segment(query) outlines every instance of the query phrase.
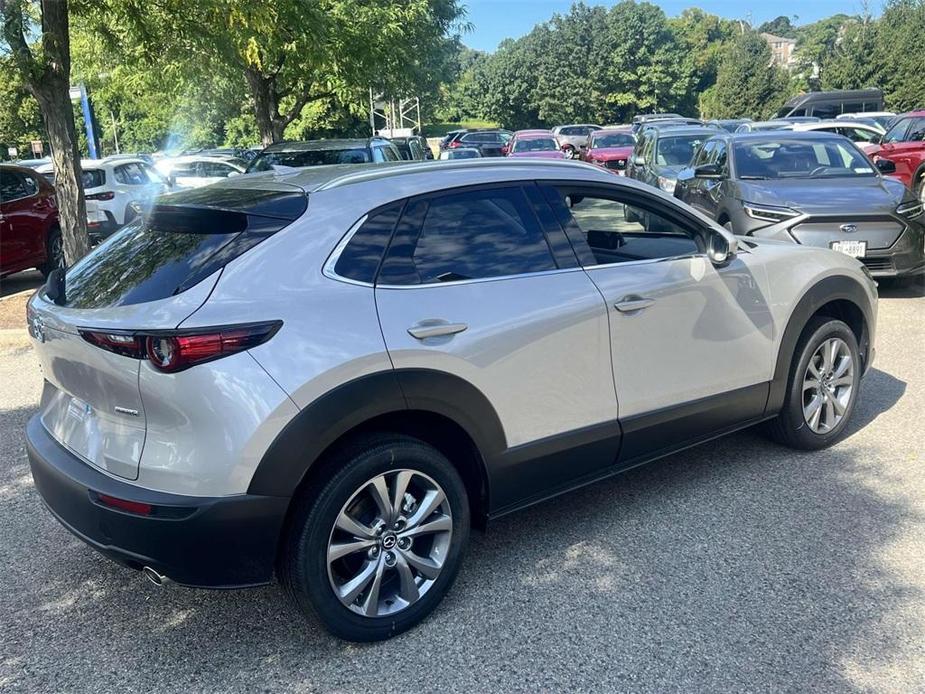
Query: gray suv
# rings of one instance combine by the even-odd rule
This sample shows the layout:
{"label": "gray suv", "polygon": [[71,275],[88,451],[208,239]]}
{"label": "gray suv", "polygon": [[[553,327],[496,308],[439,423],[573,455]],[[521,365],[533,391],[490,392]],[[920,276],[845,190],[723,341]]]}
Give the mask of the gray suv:
{"label": "gray suv", "polygon": [[154,581],[215,588],[260,585],[277,578],[300,609],[312,612],[335,634],[351,640],[383,639],[412,627],[436,607],[461,567],[470,527],[731,431],[763,422],[779,441],[807,451],[830,445],[843,434],[858,400],[859,380],[873,361],[877,306],[876,287],[858,261],[826,250],[738,239],[711,220],[657,190],[583,163],[497,160],[329,167],[243,176],[169,196],[32,296],[27,321],[45,381],[40,410],[26,428],[34,484],[53,514],[78,538]]}
{"label": "gray suv", "polygon": [[880,175],[895,171],[894,163],[882,159],[875,165],[849,139],[833,133],[781,131],[717,136],[707,141],[679,176],[674,195],[737,234],[774,239],[836,250],[857,257],[876,278],[905,278],[925,273],[925,217],[922,202],[898,180]]}

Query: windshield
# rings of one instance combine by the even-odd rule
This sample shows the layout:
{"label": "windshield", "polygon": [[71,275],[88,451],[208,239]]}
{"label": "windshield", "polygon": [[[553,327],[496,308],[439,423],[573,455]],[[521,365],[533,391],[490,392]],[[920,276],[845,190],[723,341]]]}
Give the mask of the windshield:
{"label": "windshield", "polygon": [[551,138],[532,138],[530,139],[522,139],[516,140],[513,148],[513,152],[527,152],[544,151],[559,150],[555,140]]}
{"label": "windshield", "polygon": [[871,176],[876,174],[869,161],[849,143],[830,140],[819,142],[778,139],[758,142],[735,142],[733,149],[735,167],[739,179],[766,179]]}
{"label": "windshield", "polygon": [[364,148],[346,148],[342,149],[323,149],[303,151],[292,151],[264,152],[251,162],[248,168],[248,173],[267,171],[280,167],[294,168],[324,165],[365,163],[371,161],[368,151]]}
{"label": "windshield", "polygon": [[673,136],[660,138],[657,143],[655,160],[658,165],[669,166],[686,166],[692,158],[694,153],[705,140],[706,135],[688,135],[686,136]]}
{"label": "windshield", "polygon": [[598,134],[592,136],[591,143],[591,148],[622,147],[634,146],[635,142],[635,137],[630,133],[620,133]]}

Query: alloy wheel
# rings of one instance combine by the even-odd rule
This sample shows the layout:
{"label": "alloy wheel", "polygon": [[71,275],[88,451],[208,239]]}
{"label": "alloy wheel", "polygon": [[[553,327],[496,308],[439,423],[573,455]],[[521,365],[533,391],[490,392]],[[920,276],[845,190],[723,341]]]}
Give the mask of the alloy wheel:
{"label": "alloy wheel", "polygon": [[330,585],[340,602],[353,612],[368,617],[392,615],[414,605],[434,584],[442,570],[450,548],[453,524],[451,508],[443,489],[429,476],[415,470],[397,469],[376,476],[357,489],[340,511],[329,536],[326,560]]}
{"label": "alloy wheel", "polygon": [[845,341],[837,337],[832,337],[822,342],[812,355],[803,378],[802,395],[804,419],[812,431],[818,434],[824,434],[833,430],[843,419],[853,396],[855,364],[850,349]]}
{"label": "alloy wheel", "polygon": [[52,260],[53,269],[64,269],[66,266],[65,256],[63,248],[63,240],[61,234],[57,233],[52,236],[50,243],[50,247],[48,250],[49,255]]}

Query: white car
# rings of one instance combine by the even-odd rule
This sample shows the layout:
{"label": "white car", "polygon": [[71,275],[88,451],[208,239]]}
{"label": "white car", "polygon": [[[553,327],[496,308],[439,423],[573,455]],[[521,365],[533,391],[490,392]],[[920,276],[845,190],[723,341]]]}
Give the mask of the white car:
{"label": "white car", "polygon": [[243,174],[247,167],[247,162],[237,158],[218,156],[188,155],[178,157],[162,159],[156,162],[155,166],[160,173],[177,187],[182,188],[199,187],[218,182],[232,176]]}
{"label": "white car", "polygon": [[[168,181],[144,160],[117,155],[113,157],[99,160],[85,159],[81,161],[82,179],[86,202],[88,229],[91,242],[97,242],[107,237],[133,219],[137,214],[138,205],[144,207],[154,198],[169,189]],[[54,183],[54,175],[52,163],[38,167],[37,171]]]}
{"label": "white car", "polygon": [[843,120],[870,120],[874,121],[886,130],[897,115],[893,112],[881,111],[874,111],[872,112],[842,113],[836,116],[836,119]]}
{"label": "white car", "polygon": [[885,131],[880,126],[865,122],[842,119],[815,122],[799,123],[794,123],[791,129],[795,131],[809,131],[828,132],[838,134],[848,138],[866,153],[878,148],[880,140]]}

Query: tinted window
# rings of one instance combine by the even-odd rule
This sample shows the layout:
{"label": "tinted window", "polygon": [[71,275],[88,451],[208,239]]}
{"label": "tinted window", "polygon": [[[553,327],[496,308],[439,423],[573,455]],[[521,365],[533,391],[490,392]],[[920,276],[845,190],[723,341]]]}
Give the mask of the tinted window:
{"label": "tinted window", "polygon": [[25,176],[15,171],[2,170],[2,175],[0,175],[0,202],[4,203],[23,198],[32,194],[26,183]]}
{"label": "tinted window", "polygon": [[564,127],[559,130],[559,134],[566,136],[586,136],[597,129],[587,126],[571,126],[567,127]]}
{"label": "tinted window", "polygon": [[710,163],[714,163],[721,167],[725,174],[728,166],[728,151],[726,142],[719,140],[714,143],[714,148],[711,155]]}
{"label": "tinted window", "polygon": [[393,146],[389,145],[385,145],[380,148],[384,161],[400,161],[401,157],[398,152]]}
{"label": "tinted window", "polygon": [[[219,210],[197,207],[157,205],[149,217],[137,219],[109,238],[71,268],[66,275],[67,306],[78,308],[96,308],[143,303],[172,296],[188,289],[291,222],[288,218],[249,215],[242,211]],[[259,195],[249,198],[248,191],[243,191],[241,209],[273,207],[266,191],[254,191]],[[277,208],[294,212],[291,196],[284,196]],[[171,203],[188,203],[196,198],[180,194],[171,198]],[[305,208],[305,196],[299,196],[302,212]]]}
{"label": "tinted window", "polygon": [[831,119],[841,112],[840,105],[831,103],[815,104],[812,109],[812,115],[820,118],[824,120],[827,119]]}
{"label": "tinted window", "polygon": [[382,257],[402,208],[402,203],[397,203],[372,214],[355,233],[344,248],[336,262],[334,270],[339,276],[359,281],[372,283]]}
{"label": "tinted window", "polygon": [[200,162],[200,175],[203,177],[227,177],[232,174],[235,170],[234,168],[223,163],[202,161],[204,162]]}
{"label": "tinted window", "polygon": [[570,238],[586,264],[602,265],[649,259],[667,258],[700,253],[703,249],[696,235],[685,227],[658,213],[618,199],[617,194],[592,193],[564,188],[558,191],[558,200],[550,200],[563,220]]}
{"label": "tinted window", "polygon": [[921,117],[913,119],[906,137],[906,141],[921,141],[925,140],[925,118]]}
{"label": "tinted window", "polygon": [[288,168],[296,168],[322,165],[366,163],[371,161],[370,152],[365,148],[344,148],[340,149],[330,149],[299,151],[263,152],[252,161],[247,170],[248,172],[269,171],[277,167]]}
{"label": "tinted window", "polygon": [[626,147],[634,145],[635,139],[631,133],[624,133],[595,134],[591,136],[591,148],[616,147]]}
{"label": "tinted window", "polygon": [[511,187],[443,195],[409,204],[400,223],[378,281],[384,284],[421,284],[514,275],[555,269],[556,265],[544,236],[520,188]]}
{"label": "tinted window", "polygon": [[881,142],[888,143],[903,141],[911,123],[912,119],[908,118],[899,121],[885,133]]}

